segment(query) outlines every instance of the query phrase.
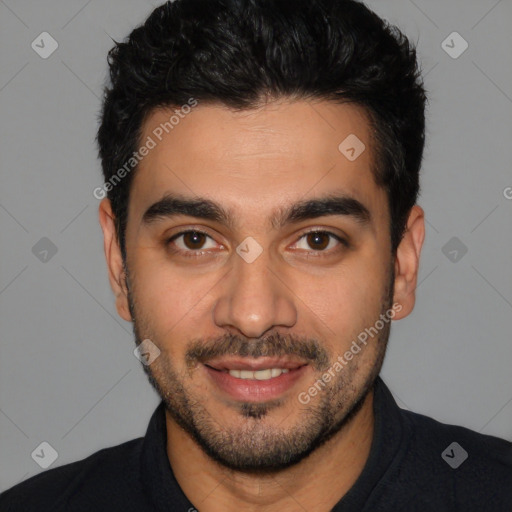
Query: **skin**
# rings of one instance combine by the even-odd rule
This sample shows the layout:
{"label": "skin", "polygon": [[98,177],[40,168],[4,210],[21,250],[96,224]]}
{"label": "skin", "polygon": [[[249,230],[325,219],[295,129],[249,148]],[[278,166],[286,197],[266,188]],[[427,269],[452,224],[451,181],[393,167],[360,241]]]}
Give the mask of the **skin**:
{"label": "skin", "polygon": [[[298,394],[308,390],[351,345],[352,341],[394,303],[401,305],[393,320],[407,316],[413,310],[420,253],[424,238],[424,212],[415,204],[409,215],[406,232],[394,256],[390,249],[390,220],[385,191],[375,184],[371,170],[373,154],[368,120],[360,106],[323,102],[280,100],[249,111],[235,112],[221,105],[198,104],[141,162],[132,183],[126,234],[127,263],[124,268],[108,198],[100,202],[99,215],[110,279],[120,317],[133,322],[137,344],[148,337],[161,351],[159,358],[143,368],[166,404],[167,451],[171,467],[182,490],[200,512],[233,511],[329,511],[355,483],[369,456],[374,426],[372,384],[381,367],[389,334],[389,323],[306,405],[298,403]],[[207,347],[220,355],[238,351],[245,342],[255,356],[267,348],[275,353],[301,354],[301,348],[319,347],[301,378],[276,401],[242,403],[215,387],[201,361],[187,356],[192,348]],[[336,190],[358,199],[370,210],[372,221],[366,228],[349,216],[325,216],[274,229],[268,224],[272,211],[300,200],[322,197]],[[142,213],[167,192],[210,198],[235,213],[235,226],[229,227],[213,221],[181,216],[144,225]],[[204,253],[191,259],[173,252],[165,242],[173,235],[194,227],[209,235],[195,246],[181,236],[171,247]],[[365,143],[366,149],[353,163],[340,153],[337,146],[351,133]],[[250,235],[262,247],[262,254],[249,265],[235,250]],[[159,109],[145,120],[143,140],[173,112]],[[349,241],[348,249],[329,236],[316,242],[304,235],[313,228],[342,236]],[[268,464],[286,453],[294,453],[295,460],[276,469]]]}

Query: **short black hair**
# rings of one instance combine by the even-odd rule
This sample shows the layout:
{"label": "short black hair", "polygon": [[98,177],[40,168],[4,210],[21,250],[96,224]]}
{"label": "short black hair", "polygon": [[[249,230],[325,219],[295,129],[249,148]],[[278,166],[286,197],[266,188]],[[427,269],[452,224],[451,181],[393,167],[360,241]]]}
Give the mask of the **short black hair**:
{"label": "short black hair", "polygon": [[[415,48],[400,30],[379,17],[361,2],[352,0],[174,0],[157,7],[143,24],[134,29],[124,42],[116,42],[108,55],[111,82],[105,89],[97,140],[105,183],[110,181],[140,147],[143,122],[156,108],[186,105],[191,101],[220,104],[238,110],[258,108],[270,99],[314,99],[353,103],[364,108],[370,123],[373,142],[373,172],[376,183],[386,190],[391,217],[390,236],[393,255],[404,234],[408,215],[419,194],[419,173],[424,148],[426,95],[417,61]],[[126,262],[125,235],[131,181],[136,170],[134,165],[134,172],[123,173],[123,179],[106,188],[115,217],[117,235],[123,257]]]}

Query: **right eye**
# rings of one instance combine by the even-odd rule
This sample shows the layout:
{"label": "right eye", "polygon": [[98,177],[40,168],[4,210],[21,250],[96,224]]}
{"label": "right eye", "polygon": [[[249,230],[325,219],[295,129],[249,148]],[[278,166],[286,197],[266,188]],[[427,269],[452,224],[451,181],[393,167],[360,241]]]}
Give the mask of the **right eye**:
{"label": "right eye", "polygon": [[166,245],[170,246],[175,245],[178,249],[171,247],[171,250],[176,253],[188,257],[201,257],[204,253],[203,249],[210,249],[213,247],[204,247],[205,239],[209,238],[213,242],[213,238],[205,232],[197,230],[187,230],[176,234],[167,240]]}

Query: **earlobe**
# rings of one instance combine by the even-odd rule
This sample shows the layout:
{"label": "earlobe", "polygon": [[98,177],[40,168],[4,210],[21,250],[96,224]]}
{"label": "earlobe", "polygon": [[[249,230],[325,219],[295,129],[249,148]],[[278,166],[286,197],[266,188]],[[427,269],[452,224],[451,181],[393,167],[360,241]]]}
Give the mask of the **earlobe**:
{"label": "earlobe", "polygon": [[395,265],[394,302],[399,303],[403,308],[396,314],[395,319],[400,319],[405,317],[410,314],[414,307],[420,256],[425,234],[424,219],[424,211],[420,206],[414,205],[409,215],[406,230],[396,252]]}
{"label": "earlobe", "polygon": [[108,270],[109,282],[116,298],[116,308],[120,316],[127,321],[132,321],[128,305],[128,291],[126,285],[126,277],[123,259],[117,237],[115,226],[115,219],[109,198],[104,198],[99,205],[99,221],[103,232],[104,242],[104,249]]}

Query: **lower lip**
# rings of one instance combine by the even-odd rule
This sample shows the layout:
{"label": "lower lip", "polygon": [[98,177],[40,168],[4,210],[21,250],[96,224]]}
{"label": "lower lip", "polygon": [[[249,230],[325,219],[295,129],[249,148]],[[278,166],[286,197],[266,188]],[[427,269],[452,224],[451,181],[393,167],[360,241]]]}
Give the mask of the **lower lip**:
{"label": "lower lip", "polygon": [[245,379],[236,378],[232,376],[227,372],[215,370],[205,365],[203,365],[210,377],[219,388],[228,394],[233,398],[245,401],[254,402],[265,401],[278,398],[287,391],[304,375],[308,368],[308,364],[301,367],[267,380]]}

